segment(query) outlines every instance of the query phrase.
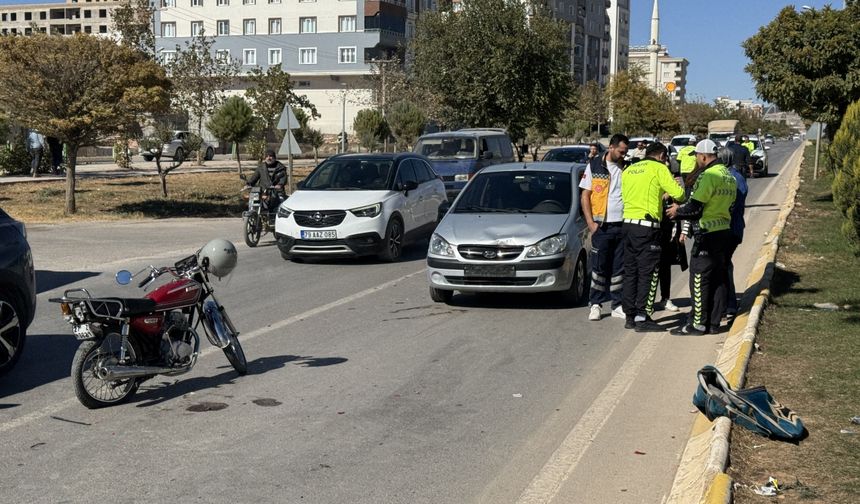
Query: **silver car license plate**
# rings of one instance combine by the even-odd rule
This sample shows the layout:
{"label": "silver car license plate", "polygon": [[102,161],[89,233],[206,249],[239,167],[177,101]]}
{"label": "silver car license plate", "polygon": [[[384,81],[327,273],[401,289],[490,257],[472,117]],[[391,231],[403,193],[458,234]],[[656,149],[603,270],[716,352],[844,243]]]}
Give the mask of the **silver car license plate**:
{"label": "silver car license plate", "polygon": [[464,276],[469,277],[514,277],[516,273],[515,265],[487,265],[467,264],[464,268]]}
{"label": "silver car license plate", "polygon": [[320,240],[335,239],[337,238],[337,234],[336,230],[317,231],[313,230],[301,230],[300,235],[301,239],[308,240]]}

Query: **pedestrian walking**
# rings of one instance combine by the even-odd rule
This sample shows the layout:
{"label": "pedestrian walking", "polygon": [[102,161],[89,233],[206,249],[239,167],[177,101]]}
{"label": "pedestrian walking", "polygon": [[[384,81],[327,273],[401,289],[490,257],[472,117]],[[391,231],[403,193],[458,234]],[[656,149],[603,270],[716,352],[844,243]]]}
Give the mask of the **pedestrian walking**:
{"label": "pedestrian walking", "polygon": [[28,150],[31,156],[31,173],[32,177],[38,177],[38,170],[41,162],[45,147],[45,137],[37,131],[31,129],[28,134],[27,143]]}
{"label": "pedestrian walking", "polygon": [[718,332],[726,298],[726,283],[727,253],[732,240],[731,221],[731,207],[736,197],[737,185],[735,179],[717,157],[717,145],[709,138],[696,144],[697,167],[704,168],[694,183],[689,200],[682,206],[675,204],[665,211],[670,218],[699,221],[692,228],[694,239],[690,263],[690,288],[692,309],[684,326],[672,331],[673,334],[688,335],[698,335]]}
{"label": "pedestrian walking", "polygon": [[646,148],[645,159],[627,168],[622,175],[624,214],[623,225],[624,249],[623,310],[626,315],[625,328],[631,328],[639,332],[661,331],[665,329],[651,319],[658,281],[662,247],[660,225],[663,215],[664,194],[678,201],[684,201],[684,190],[675,180],[666,165],[668,150],[662,143],[654,142]]}
{"label": "pedestrian walking", "polygon": [[727,290],[726,313],[728,318],[733,319],[738,310],[738,303],[733,274],[733,255],[743,239],[745,224],[744,216],[745,210],[745,202],[748,192],[748,186],[745,176],[738,170],[737,166],[733,161],[733,151],[723,147],[718,154],[724,165],[729,167],[729,171],[736,181],[737,187],[735,199],[731,209],[731,221],[730,228],[732,232],[732,240],[727,251],[727,269],[726,276]]}
{"label": "pedestrian walking", "polygon": [[611,317],[624,318],[621,303],[623,264],[623,237],[621,231],[623,215],[622,188],[622,173],[624,160],[628,147],[629,140],[625,135],[616,134],[611,137],[609,148],[604,154],[591,159],[580,182],[581,194],[581,207],[591,235],[591,257],[592,279],[589,299],[590,305],[589,320],[596,321],[601,319],[603,311],[603,304],[609,302]]}

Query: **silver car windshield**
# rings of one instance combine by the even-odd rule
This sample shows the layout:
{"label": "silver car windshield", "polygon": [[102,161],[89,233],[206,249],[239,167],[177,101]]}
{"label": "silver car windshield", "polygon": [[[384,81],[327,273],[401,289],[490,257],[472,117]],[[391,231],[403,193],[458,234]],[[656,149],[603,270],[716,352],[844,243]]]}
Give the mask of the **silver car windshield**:
{"label": "silver car windshield", "polygon": [[333,159],[325,162],[316,168],[308,177],[302,186],[302,190],[384,190],[388,189],[391,176],[392,161],[384,159]]}
{"label": "silver car windshield", "polygon": [[526,213],[565,214],[570,212],[572,197],[571,177],[569,173],[533,171],[510,171],[506,172],[479,173],[464,190],[452,211],[456,213]]}
{"label": "silver car windshield", "polygon": [[419,153],[432,159],[475,159],[477,155],[476,148],[476,143],[474,138],[454,136],[455,137],[440,137],[428,138],[420,140],[415,147],[414,152]]}

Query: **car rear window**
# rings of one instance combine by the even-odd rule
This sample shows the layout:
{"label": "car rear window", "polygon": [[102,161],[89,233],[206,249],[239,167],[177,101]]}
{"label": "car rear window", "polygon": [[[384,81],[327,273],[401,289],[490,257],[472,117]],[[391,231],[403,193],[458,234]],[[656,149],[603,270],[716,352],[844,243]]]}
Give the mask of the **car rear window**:
{"label": "car rear window", "polygon": [[452,212],[458,213],[532,213],[565,214],[570,212],[572,197],[571,174],[560,172],[530,171],[508,171],[503,172],[479,173],[475,178],[464,190]]}
{"label": "car rear window", "polygon": [[544,156],[543,161],[552,161],[578,163],[588,163],[589,159],[588,160],[589,148],[565,148],[563,149],[555,149],[551,150]]}

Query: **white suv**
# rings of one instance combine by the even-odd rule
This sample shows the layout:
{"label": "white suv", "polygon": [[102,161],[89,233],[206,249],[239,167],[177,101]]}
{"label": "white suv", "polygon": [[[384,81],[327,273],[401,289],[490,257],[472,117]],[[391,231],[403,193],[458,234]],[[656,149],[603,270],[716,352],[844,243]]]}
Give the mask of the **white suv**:
{"label": "white suv", "polygon": [[425,157],[410,153],[392,154],[348,154],[331,157],[315,168],[292,195],[278,209],[275,228],[277,244],[283,258],[290,259],[313,256],[324,257],[376,255],[389,262],[399,259],[404,244],[429,237],[441,217],[440,209],[447,201],[444,184],[434,171]]}

